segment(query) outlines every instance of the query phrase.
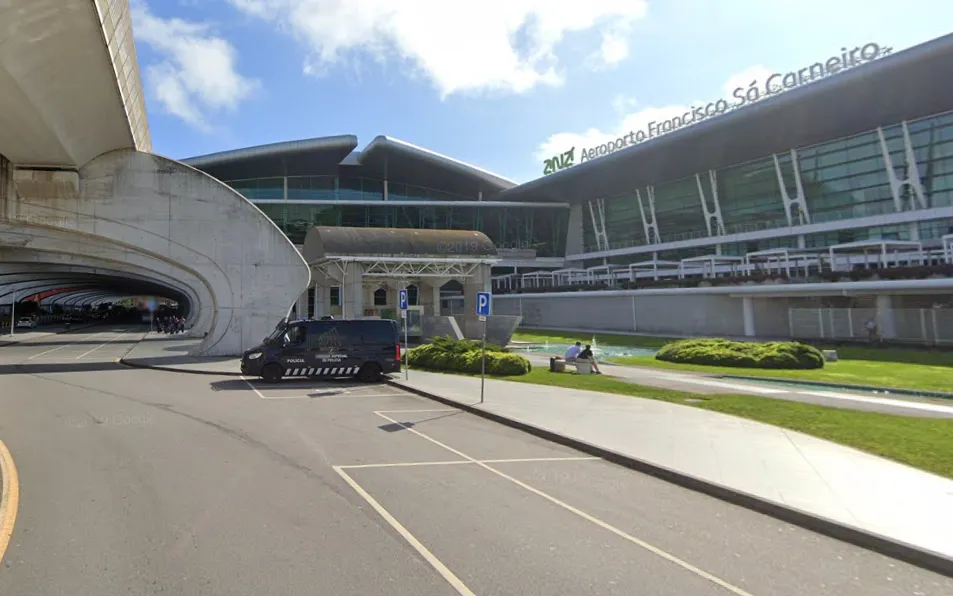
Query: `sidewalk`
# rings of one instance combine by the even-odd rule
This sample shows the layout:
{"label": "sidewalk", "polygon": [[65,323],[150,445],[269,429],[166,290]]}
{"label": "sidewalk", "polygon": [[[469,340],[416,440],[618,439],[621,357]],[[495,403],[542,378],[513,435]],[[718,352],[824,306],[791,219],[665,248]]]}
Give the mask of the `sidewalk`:
{"label": "sidewalk", "polygon": [[486,379],[485,402],[479,405],[480,379],[411,369],[409,381],[394,378],[392,384],[516,425],[564,437],[581,448],[609,454],[681,484],[687,485],[863,546],[953,573],[953,481],[820,439],[744,419],[669,403],[593,392]]}
{"label": "sidewalk", "polygon": [[188,338],[183,335],[169,335],[150,332],[120,359],[121,363],[132,367],[147,368],[177,372],[234,376],[240,376],[240,359],[236,357],[206,357],[189,355],[190,349],[200,343],[200,339]]}

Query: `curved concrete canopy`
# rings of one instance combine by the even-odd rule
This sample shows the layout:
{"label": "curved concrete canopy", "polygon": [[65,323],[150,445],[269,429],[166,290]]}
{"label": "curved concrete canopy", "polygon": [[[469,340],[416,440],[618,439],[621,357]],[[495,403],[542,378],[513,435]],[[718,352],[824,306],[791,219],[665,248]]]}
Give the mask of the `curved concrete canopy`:
{"label": "curved concrete canopy", "polygon": [[496,247],[483,232],[460,230],[444,230],[335,227],[314,227],[307,233],[302,251],[305,260],[310,263],[329,257],[353,257],[357,256],[378,257],[433,257],[446,259],[456,257],[493,257],[497,255]]}
{"label": "curved concrete canopy", "polygon": [[[295,301],[310,283],[310,271],[300,254],[278,227],[256,207],[222,183],[197,170],[161,157],[125,149],[101,155],[80,169],[72,181],[55,172],[15,170],[13,196],[7,200],[0,218],[0,251],[19,254],[24,260],[93,265],[124,273],[139,273],[159,285],[187,295],[194,322],[192,334],[203,339],[196,352],[209,355],[236,355],[258,343],[274,329],[275,322],[287,316]],[[115,288],[114,280],[102,287]]]}
{"label": "curved concrete canopy", "polygon": [[151,147],[132,30],[128,0],[8,0],[0,3],[0,147],[0,153],[17,165],[79,168],[97,156],[115,149],[128,148],[150,151]]}
{"label": "curved concrete canopy", "polygon": [[[182,296],[181,301],[189,306],[189,323],[194,324],[198,312],[197,307],[200,303],[198,296],[181,278],[173,278],[153,270],[124,263],[112,262],[88,256],[20,249],[2,249],[0,253],[0,285],[9,288],[20,286],[25,282],[42,281],[52,282],[75,279],[83,275],[92,276],[97,279],[108,278],[116,278],[151,283],[165,289],[157,294],[164,297]],[[0,297],[0,305],[4,301]]]}

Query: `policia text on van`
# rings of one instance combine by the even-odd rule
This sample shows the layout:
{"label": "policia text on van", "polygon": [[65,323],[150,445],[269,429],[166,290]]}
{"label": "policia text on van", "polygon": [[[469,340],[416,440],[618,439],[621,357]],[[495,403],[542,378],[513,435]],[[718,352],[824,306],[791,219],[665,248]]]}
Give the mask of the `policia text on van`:
{"label": "policia text on van", "polygon": [[378,381],[382,374],[399,372],[401,366],[398,324],[391,320],[360,320],[344,321],[323,320],[280,323],[272,334],[263,341],[261,345],[245,352],[242,357],[241,370],[243,375],[258,376],[269,382],[276,382],[285,377],[355,377],[364,382]]}

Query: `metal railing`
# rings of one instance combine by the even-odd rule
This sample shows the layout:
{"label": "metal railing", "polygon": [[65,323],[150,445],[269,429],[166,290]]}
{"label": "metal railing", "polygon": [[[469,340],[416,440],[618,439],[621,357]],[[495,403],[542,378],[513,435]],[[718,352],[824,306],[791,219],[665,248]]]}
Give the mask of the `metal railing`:
{"label": "metal railing", "polygon": [[[895,341],[930,345],[953,344],[953,309],[942,308],[920,309],[893,309],[885,312],[874,309],[847,308],[791,308],[789,312],[789,335],[795,339],[807,339]],[[876,325],[872,331],[868,325],[872,320]]]}

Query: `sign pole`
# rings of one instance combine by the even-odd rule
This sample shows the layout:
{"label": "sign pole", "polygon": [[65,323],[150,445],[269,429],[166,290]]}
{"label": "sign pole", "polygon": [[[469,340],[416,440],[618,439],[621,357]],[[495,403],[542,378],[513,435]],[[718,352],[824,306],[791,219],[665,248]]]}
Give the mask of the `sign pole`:
{"label": "sign pole", "polygon": [[409,295],[406,287],[399,290],[398,303],[400,315],[404,328],[404,353],[405,361],[403,365],[405,376],[405,380],[409,380],[409,319],[408,315],[409,303]]}
{"label": "sign pole", "polygon": [[482,347],[481,370],[481,388],[480,403],[484,403],[485,383],[486,353],[486,338],[487,318],[490,314],[491,310],[491,297],[489,292],[477,292],[476,309],[476,313],[479,319],[483,324],[482,329]]}
{"label": "sign pole", "polygon": [[483,317],[482,342],[481,376],[481,390],[480,403],[484,403],[485,374],[486,348],[486,325],[487,325],[485,317]]}
{"label": "sign pole", "polygon": [[10,327],[11,325],[10,334],[12,338],[15,334],[15,312],[16,296],[17,292],[14,289],[13,296],[11,306],[11,310]]}

